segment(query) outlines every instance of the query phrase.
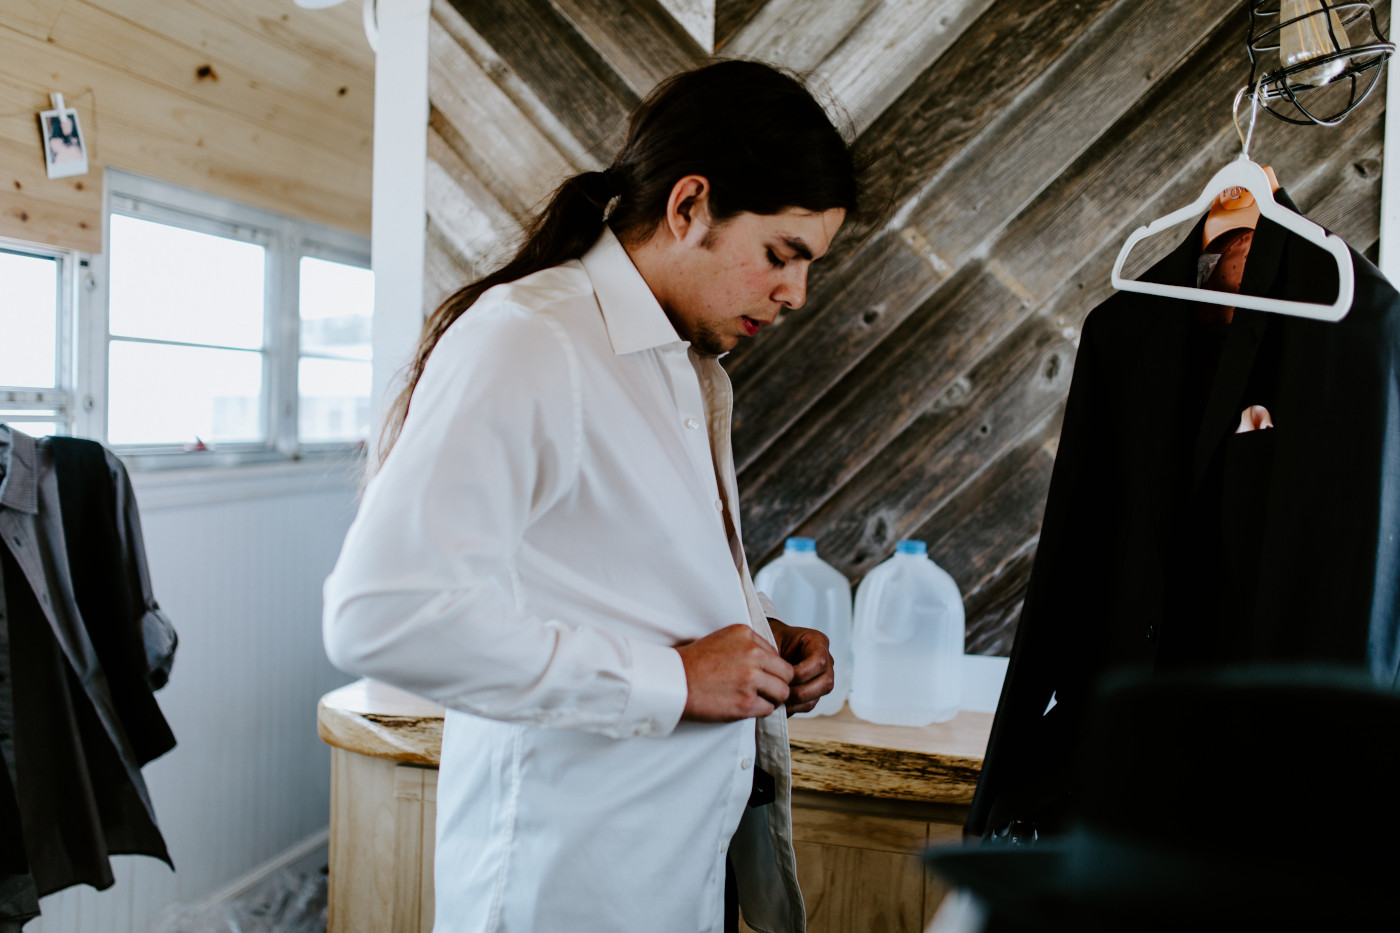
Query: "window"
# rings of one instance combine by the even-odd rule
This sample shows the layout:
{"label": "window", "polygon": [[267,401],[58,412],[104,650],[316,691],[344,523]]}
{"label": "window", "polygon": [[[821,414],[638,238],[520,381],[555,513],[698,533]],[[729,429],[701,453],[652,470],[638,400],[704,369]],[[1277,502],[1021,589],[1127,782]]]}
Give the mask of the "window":
{"label": "window", "polygon": [[107,174],[107,254],[93,258],[93,280],[80,351],[83,412],[79,432],[105,441],[142,466],[186,465],[201,461],[221,463],[276,459],[363,443],[370,430],[370,325],[374,289],[364,238],[294,220],[196,192],[110,170]]}
{"label": "window", "polygon": [[0,420],[36,436],[68,432],[71,406],[72,356],[64,351],[71,346],[73,295],[72,281],[78,258],[72,253],[0,243],[0,283],[4,283],[0,300],[0,376]]}

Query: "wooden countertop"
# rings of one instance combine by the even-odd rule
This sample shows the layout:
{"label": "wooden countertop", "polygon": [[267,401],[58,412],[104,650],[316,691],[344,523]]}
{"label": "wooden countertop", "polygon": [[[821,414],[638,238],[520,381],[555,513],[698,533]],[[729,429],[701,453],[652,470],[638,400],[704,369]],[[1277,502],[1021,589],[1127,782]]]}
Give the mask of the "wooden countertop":
{"label": "wooden countertop", "polygon": [[[796,789],[876,798],[966,805],[971,801],[991,727],[993,714],[962,712],[949,722],[918,728],[879,725],[860,721],[846,707],[836,716],[788,720],[792,753],[793,785]],[[327,744],[356,753],[407,763],[432,766],[439,764],[444,709],[432,702],[366,678],[324,695],[318,705],[318,734]]]}

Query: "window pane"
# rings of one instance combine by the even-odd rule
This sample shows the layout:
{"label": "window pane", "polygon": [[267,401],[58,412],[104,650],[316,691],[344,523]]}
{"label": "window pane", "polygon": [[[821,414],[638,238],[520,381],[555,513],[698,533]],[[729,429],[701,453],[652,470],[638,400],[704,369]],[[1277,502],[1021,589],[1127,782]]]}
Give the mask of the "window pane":
{"label": "window pane", "polygon": [[299,367],[299,436],[301,441],[307,443],[364,439],[368,437],[370,417],[369,406],[372,367],[370,363],[303,358]]}
{"label": "window pane", "polygon": [[57,260],[0,251],[0,343],[0,385],[34,387],[53,387],[55,383],[57,325],[58,265]]}
{"label": "window pane", "polygon": [[111,216],[110,261],[110,331],[115,335],[258,349],[263,347],[265,252],[263,246],[115,214]]}
{"label": "window pane", "polygon": [[34,438],[38,438],[58,434],[67,434],[66,425],[56,421],[37,422],[33,421],[21,421],[0,413],[0,422],[7,423],[10,427]]}
{"label": "window pane", "polygon": [[115,340],[111,344],[109,380],[109,441],[114,444],[193,444],[198,439],[208,443],[262,441],[262,353],[146,344]]}
{"label": "window pane", "polygon": [[370,324],[374,298],[373,274],[369,269],[303,256],[300,265],[301,350],[307,352],[361,360],[370,360]]}

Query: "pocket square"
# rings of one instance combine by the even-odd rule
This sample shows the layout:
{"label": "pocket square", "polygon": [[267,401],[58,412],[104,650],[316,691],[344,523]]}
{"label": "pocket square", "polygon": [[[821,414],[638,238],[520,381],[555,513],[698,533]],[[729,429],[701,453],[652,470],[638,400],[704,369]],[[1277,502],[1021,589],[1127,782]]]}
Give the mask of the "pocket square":
{"label": "pocket square", "polygon": [[1272,429],[1274,425],[1271,415],[1263,405],[1251,405],[1243,411],[1239,425],[1235,433],[1239,434],[1264,429]]}

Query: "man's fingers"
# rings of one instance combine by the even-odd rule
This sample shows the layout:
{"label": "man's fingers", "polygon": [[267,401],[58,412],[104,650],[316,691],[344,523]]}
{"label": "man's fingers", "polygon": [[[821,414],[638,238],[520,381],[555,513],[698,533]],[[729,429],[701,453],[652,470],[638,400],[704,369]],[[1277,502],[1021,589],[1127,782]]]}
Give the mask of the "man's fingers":
{"label": "man's fingers", "polygon": [[793,667],[793,677],[792,682],[797,684],[809,682],[819,677],[830,669],[832,665],[831,658],[824,645],[820,651],[806,657],[796,663]]}
{"label": "man's fingers", "polygon": [[786,703],[791,695],[792,691],[787,680],[769,673],[761,672],[756,675],[754,686],[755,691],[759,696],[773,704],[775,708]]}

